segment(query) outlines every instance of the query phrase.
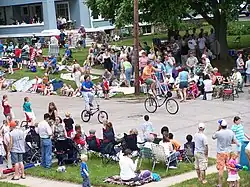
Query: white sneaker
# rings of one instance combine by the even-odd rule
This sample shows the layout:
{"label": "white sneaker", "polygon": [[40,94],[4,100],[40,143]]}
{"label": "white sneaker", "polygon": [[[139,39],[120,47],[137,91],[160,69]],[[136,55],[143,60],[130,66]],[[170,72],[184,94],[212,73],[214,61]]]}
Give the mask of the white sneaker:
{"label": "white sneaker", "polygon": [[177,169],[177,167],[175,166],[169,166],[169,169]]}

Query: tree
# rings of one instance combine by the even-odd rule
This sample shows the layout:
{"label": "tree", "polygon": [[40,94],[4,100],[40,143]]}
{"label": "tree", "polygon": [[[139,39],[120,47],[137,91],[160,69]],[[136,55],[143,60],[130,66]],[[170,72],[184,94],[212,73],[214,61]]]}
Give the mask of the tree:
{"label": "tree", "polygon": [[[162,0],[139,0],[140,21],[145,22],[158,24],[162,24],[166,26],[170,29],[178,28],[178,24],[180,23],[180,19],[186,16],[188,12],[193,11],[194,13],[202,15],[207,22],[214,27],[216,40],[220,43],[220,48],[221,58],[226,58],[227,54],[228,54],[227,31],[228,22],[234,20],[238,20],[239,13],[243,9],[239,7],[243,2],[243,0]],[[122,26],[133,23],[133,0],[87,0],[87,4],[93,11],[95,13],[97,12],[107,19],[111,20],[118,26]]]}

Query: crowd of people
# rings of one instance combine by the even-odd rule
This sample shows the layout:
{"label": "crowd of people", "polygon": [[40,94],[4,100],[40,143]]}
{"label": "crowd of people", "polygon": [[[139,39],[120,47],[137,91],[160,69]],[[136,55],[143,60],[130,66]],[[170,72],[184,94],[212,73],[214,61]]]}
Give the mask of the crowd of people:
{"label": "crowd of people", "polygon": [[[170,132],[167,126],[162,127],[160,135],[154,130],[154,126],[148,115],[144,115],[144,122],[137,128],[132,129],[127,133],[122,136],[115,134],[115,128],[111,122],[104,121],[102,129],[103,138],[96,137],[96,129],[91,129],[88,135],[82,131],[80,126],[75,123],[69,112],[66,113],[64,120],[59,116],[58,109],[53,102],[49,103],[48,110],[43,119],[38,124],[32,107],[31,100],[27,97],[24,98],[23,109],[24,113],[29,118],[27,130],[20,127],[20,123],[15,120],[11,105],[8,101],[8,96],[4,95],[2,101],[3,113],[6,118],[0,128],[0,169],[1,179],[6,178],[3,175],[3,160],[6,160],[7,167],[12,168],[14,165],[15,171],[12,180],[25,179],[24,166],[24,156],[26,152],[26,145],[27,137],[30,131],[36,133],[40,140],[39,149],[41,152],[41,166],[48,169],[52,168],[52,153],[63,151],[63,142],[68,139],[72,140],[74,144],[81,149],[81,164],[80,173],[83,178],[83,186],[90,187],[89,173],[87,165],[88,158],[86,152],[93,151],[102,154],[108,155],[115,161],[119,161],[120,173],[120,177],[122,181],[140,181],[140,171],[138,174],[138,158],[140,158],[140,150],[147,148],[153,151],[153,145],[158,144],[163,147],[166,158],[167,160],[170,156],[177,158],[171,160],[169,169],[178,169],[178,162],[183,161],[187,158],[194,158],[194,164],[197,172],[198,180],[203,184],[207,183],[206,178],[206,172],[208,165],[208,157],[209,149],[207,136],[203,133],[207,126],[203,123],[199,123],[198,128],[198,132],[192,135],[190,134],[186,136],[187,142],[182,145],[179,141],[174,138],[174,134]],[[233,124],[231,130],[226,120],[222,119],[218,121],[218,129],[211,138],[217,141],[217,167],[219,175],[218,182],[218,187],[222,186],[225,166],[228,170],[228,181],[231,186],[239,186],[239,180],[238,169],[234,169],[239,162],[239,156],[241,151],[241,147],[245,140],[249,140],[250,138],[245,132],[240,117],[236,116],[233,120]],[[65,164],[64,160],[57,155],[58,165],[61,166]],[[246,149],[246,153],[250,159],[250,150]],[[237,149],[233,149],[233,144],[237,145]],[[131,158],[139,156],[135,161]]]}

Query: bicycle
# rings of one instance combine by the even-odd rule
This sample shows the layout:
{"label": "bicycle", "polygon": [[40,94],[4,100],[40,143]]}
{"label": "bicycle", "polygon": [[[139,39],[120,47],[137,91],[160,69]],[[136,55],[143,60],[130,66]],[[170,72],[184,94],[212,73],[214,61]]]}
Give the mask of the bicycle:
{"label": "bicycle", "polygon": [[[156,112],[157,108],[162,107],[165,103],[166,107],[166,111],[167,110],[169,114],[174,115],[179,111],[179,107],[178,103],[175,99],[171,98],[172,96],[172,94],[167,85],[166,86],[166,91],[163,90],[162,86],[158,80],[157,77],[154,76],[155,82],[156,80],[156,85],[157,89],[160,89],[160,95],[164,97],[165,97],[162,103],[159,103],[158,99],[155,98],[155,97],[148,93],[148,96],[144,102],[144,106],[147,112],[152,113]],[[149,108],[149,107],[153,107],[151,111]],[[148,107],[147,105],[148,103]],[[175,110],[174,108],[175,106]],[[158,94],[157,95],[158,97]]]}
{"label": "bicycle", "polygon": [[[81,112],[81,118],[83,122],[89,122],[91,118],[94,114],[98,113],[97,120],[98,118],[98,122],[102,124],[105,121],[103,120],[108,120],[108,115],[106,111],[102,110],[100,110],[100,106],[96,100],[95,99],[96,104],[96,108],[90,108],[90,111],[89,111],[85,109]],[[95,97],[97,95],[98,98],[100,96],[97,94],[97,90],[95,93]]]}

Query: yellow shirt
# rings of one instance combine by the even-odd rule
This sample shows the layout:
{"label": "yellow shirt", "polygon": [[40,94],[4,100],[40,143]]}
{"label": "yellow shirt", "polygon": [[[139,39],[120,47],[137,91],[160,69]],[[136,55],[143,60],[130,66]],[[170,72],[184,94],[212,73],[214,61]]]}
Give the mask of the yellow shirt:
{"label": "yellow shirt", "polygon": [[148,66],[145,66],[143,70],[142,79],[145,80],[149,78],[151,78],[152,74],[156,69],[152,66],[146,65]]}

